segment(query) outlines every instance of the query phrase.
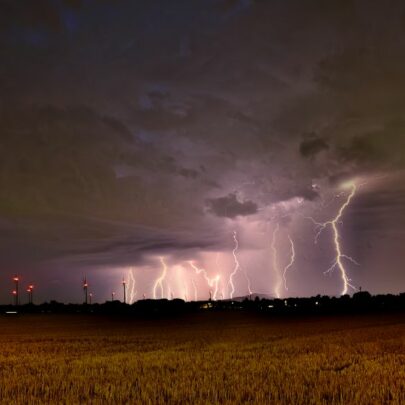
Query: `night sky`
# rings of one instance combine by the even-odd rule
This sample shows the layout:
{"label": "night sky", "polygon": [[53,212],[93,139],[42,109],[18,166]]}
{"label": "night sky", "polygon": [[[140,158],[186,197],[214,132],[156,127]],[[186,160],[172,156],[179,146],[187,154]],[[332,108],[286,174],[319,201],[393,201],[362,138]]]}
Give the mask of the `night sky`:
{"label": "night sky", "polygon": [[[336,251],[332,222],[353,191],[354,195],[335,224],[350,295],[360,287],[373,293],[405,292],[405,5],[403,1],[243,0],[35,0],[0,0],[0,302],[9,303],[13,274],[20,274],[22,284],[35,283],[37,300],[82,301],[81,281],[86,274],[95,301],[104,302],[114,290],[120,299],[122,277],[130,284],[134,299],[153,296],[153,285],[166,263],[168,273],[162,282],[163,296],[206,299],[210,291],[218,287],[217,298],[230,297],[229,277],[234,272],[235,297],[248,294],[248,278],[252,292],[274,296],[341,295],[344,283],[339,265],[334,266]],[[286,272],[287,291],[281,274],[291,260],[293,242],[296,259]],[[319,224],[330,221],[317,239]],[[207,279],[190,264],[206,270]]]}

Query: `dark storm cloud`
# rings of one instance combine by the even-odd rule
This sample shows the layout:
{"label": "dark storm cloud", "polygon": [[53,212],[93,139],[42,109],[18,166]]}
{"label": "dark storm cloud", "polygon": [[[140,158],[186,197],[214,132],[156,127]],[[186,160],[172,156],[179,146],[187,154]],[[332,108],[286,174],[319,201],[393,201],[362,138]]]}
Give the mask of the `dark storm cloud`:
{"label": "dark storm cloud", "polygon": [[17,1],[11,0],[0,0],[0,29],[7,29],[13,26],[21,28],[44,29],[51,33],[59,33],[66,28],[66,21],[64,21],[64,14],[65,10],[79,10],[85,2],[81,0],[64,0],[60,1],[48,0],[38,0],[34,2],[27,0],[21,0]]}
{"label": "dark storm cloud", "polygon": [[[21,259],[21,250],[33,261],[63,258],[80,261],[118,263],[142,262],[144,255],[179,254],[183,250],[224,248],[218,236],[225,225],[219,218],[231,218],[232,227],[245,216],[256,214],[252,219],[262,220],[262,213],[275,208],[287,227],[294,226],[294,218],[288,207],[318,206],[325,188],[337,188],[341,180],[403,169],[405,161],[404,112],[405,104],[405,70],[404,3],[398,0],[387,5],[377,1],[269,1],[221,0],[92,1],[15,1],[0,0],[0,98],[0,229],[3,235],[2,260],[8,264]],[[381,213],[391,198],[402,202],[396,194],[381,200]],[[363,213],[371,210],[365,203],[358,204]],[[379,227],[390,222],[385,213]],[[120,223],[115,226],[99,225],[105,222]]]}
{"label": "dark storm cloud", "polygon": [[315,156],[323,150],[325,150],[329,149],[329,146],[325,140],[321,138],[316,138],[315,136],[311,136],[309,139],[305,139],[305,140],[301,142],[299,149],[302,156],[307,157],[311,157]]}
{"label": "dark storm cloud", "polygon": [[[139,227],[139,229],[127,229],[123,226],[118,228],[119,232],[111,240],[103,241],[91,240],[93,241],[84,241],[79,245],[61,249],[58,258],[67,261],[74,261],[88,265],[100,264],[123,265],[141,265],[149,260],[148,255],[167,255],[178,254],[178,252],[197,251],[203,251],[215,247],[219,241],[212,233],[203,233],[197,238],[193,235],[180,232],[172,232],[156,229],[150,229]],[[126,233],[130,235],[125,236]]]}
{"label": "dark storm cloud", "polygon": [[211,199],[206,200],[207,207],[209,212],[219,217],[234,218],[238,216],[246,216],[256,214],[258,211],[258,206],[252,201],[248,200],[240,202],[235,194],[229,194],[229,195],[222,197]]}
{"label": "dark storm cloud", "polygon": [[[110,216],[133,217],[139,210],[140,203],[147,211],[152,202],[145,200],[140,190],[145,187],[145,180],[136,172],[148,170],[149,174],[171,176],[181,176],[185,178],[196,179],[199,171],[189,168],[185,168],[172,157],[150,145],[141,141],[117,118],[98,113],[89,107],[75,106],[64,108],[49,106],[26,109],[7,107],[0,111],[2,126],[2,138],[0,142],[0,180],[2,196],[0,206],[3,212],[15,212],[26,213],[62,211],[88,213]],[[117,177],[114,167],[126,165],[129,176]],[[126,210],[133,203],[138,204],[138,210]]]}

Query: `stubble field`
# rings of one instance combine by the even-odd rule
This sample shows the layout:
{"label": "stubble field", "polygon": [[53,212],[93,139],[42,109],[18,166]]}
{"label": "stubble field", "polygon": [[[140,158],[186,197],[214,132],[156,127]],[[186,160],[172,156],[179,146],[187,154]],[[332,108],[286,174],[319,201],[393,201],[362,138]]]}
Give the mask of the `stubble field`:
{"label": "stubble field", "polygon": [[266,404],[364,404],[405,403],[405,317],[401,315],[318,317],[280,319],[235,312],[208,312],[168,319],[140,320],[122,317],[107,317],[84,315],[24,315],[13,317],[0,316],[0,402],[7,404],[56,403],[77,404],[81,403],[136,404],[234,404],[243,403]]}

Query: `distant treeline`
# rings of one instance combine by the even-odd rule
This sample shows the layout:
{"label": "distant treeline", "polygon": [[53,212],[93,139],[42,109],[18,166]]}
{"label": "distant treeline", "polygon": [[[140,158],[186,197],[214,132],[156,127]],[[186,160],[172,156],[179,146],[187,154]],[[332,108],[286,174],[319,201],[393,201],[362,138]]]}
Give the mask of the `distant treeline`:
{"label": "distant treeline", "polygon": [[108,314],[130,314],[143,316],[158,315],[165,315],[204,311],[248,311],[281,315],[292,314],[323,314],[398,311],[405,311],[405,292],[398,295],[387,294],[374,296],[367,292],[357,292],[353,296],[345,295],[340,297],[318,296],[306,298],[271,299],[256,297],[244,297],[233,300],[186,302],[180,299],[166,300],[168,299],[152,300],[148,299],[140,300],[132,304],[125,304],[119,301],[109,301],[102,304],[65,304],[54,301],[37,305],[32,304],[0,306],[0,313],[85,313]]}

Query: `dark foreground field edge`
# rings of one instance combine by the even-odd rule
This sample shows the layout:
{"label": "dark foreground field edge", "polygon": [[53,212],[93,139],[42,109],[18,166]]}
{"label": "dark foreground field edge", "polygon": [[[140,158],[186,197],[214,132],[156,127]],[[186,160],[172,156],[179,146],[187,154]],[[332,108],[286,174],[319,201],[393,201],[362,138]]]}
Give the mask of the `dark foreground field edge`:
{"label": "dark foreground field edge", "polygon": [[242,297],[231,300],[212,301],[214,300],[186,302],[180,299],[169,300],[165,299],[154,300],[148,299],[139,300],[132,304],[126,304],[119,301],[108,301],[102,304],[66,304],[54,301],[44,303],[37,305],[33,304],[17,305],[6,305],[0,306],[0,314],[8,315],[30,313],[67,313],[124,314],[143,317],[167,316],[208,311],[244,311],[285,316],[292,315],[306,315],[368,313],[400,312],[405,314],[405,292],[398,295],[372,295],[366,291],[356,293],[352,296],[346,295],[340,297],[318,296],[306,298],[270,299],[258,296]]}

